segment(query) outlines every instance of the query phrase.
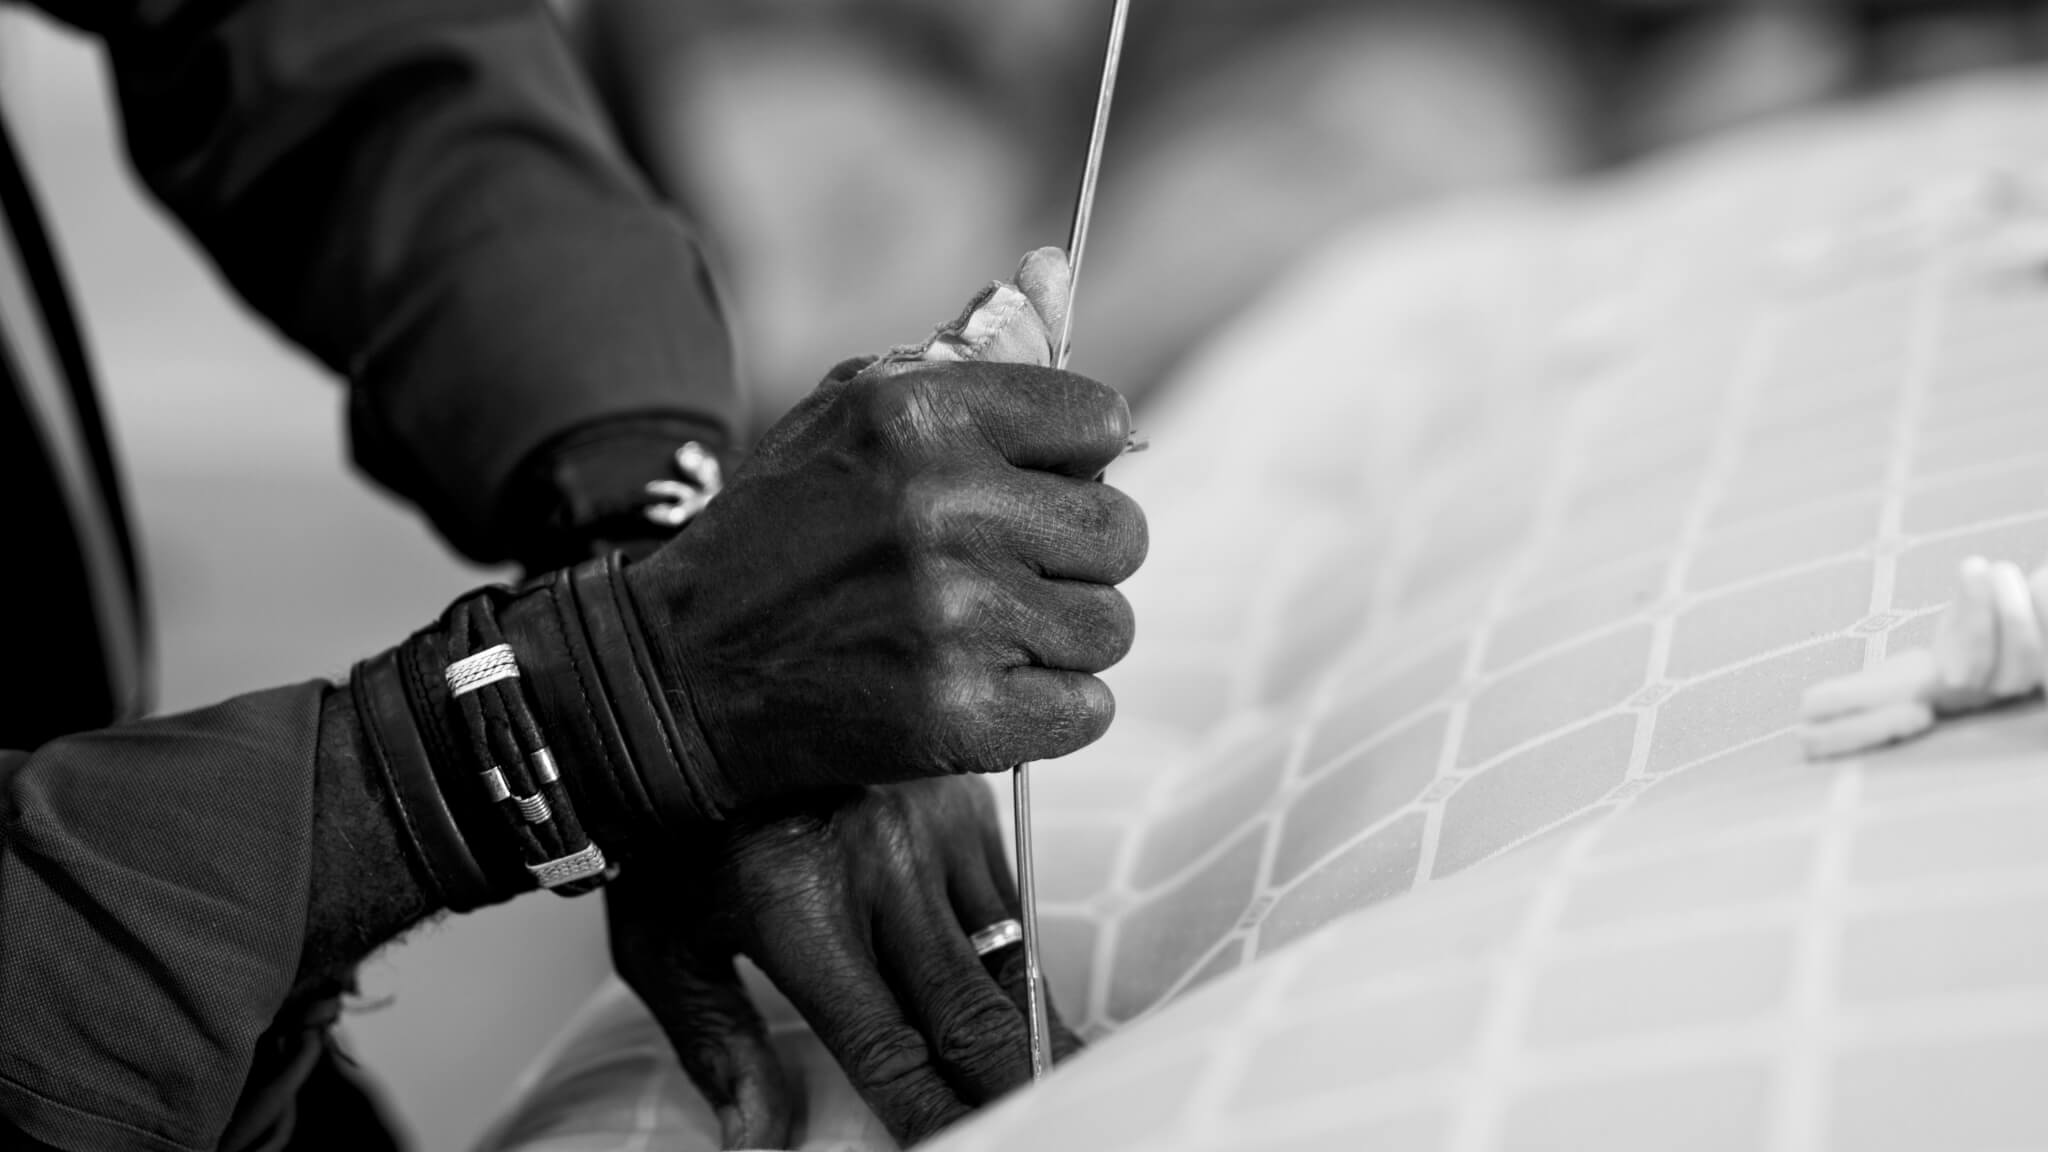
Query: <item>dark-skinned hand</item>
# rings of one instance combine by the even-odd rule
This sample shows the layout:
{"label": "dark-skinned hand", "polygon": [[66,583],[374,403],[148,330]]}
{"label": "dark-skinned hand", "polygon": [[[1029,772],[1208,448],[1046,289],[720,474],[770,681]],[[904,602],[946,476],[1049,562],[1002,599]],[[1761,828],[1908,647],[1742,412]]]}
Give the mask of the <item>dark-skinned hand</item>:
{"label": "dark-skinned hand", "polygon": [[1114,390],[1076,375],[1023,364],[882,362],[844,365],[769,433],[689,530],[627,570],[664,691],[701,733],[712,764],[684,766],[724,813],[825,788],[1004,770],[1020,761],[1060,757],[1098,739],[1112,720],[1115,701],[1097,674],[1126,655],[1135,631],[1130,605],[1115,587],[1141,565],[1148,541],[1143,513],[1129,497],[1092,479],[1123,450],[1130,428],[1129,408]]}
{"label": "dark-skinned hand", "polygon": [[[748,955],[798,1008],[876,1114],[907,1147],[1030,1080],[1022,948],[1014,945],[983,959],[969,946],[970,933],[1018,913],[1017,895],[988,787],[978,780],[952,778],[857,791],[786,814],[739,821],[702,859],[628,870],[608,888],[613,963],[669,1035],[683,1066],[718,1112],[727,1148],[787,1147],[793,1135],[794,1103],[764,1028],[733,969],[733,953]],[[1080,1041],[1054,1015],[1054,1057],[1076,1052]]]}

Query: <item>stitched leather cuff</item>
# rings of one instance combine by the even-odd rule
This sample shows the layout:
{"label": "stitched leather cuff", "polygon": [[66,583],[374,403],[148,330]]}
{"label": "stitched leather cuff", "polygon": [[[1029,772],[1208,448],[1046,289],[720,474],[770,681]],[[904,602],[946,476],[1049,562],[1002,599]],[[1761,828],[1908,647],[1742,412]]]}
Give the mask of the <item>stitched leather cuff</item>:
{"label": "stitched leather cuff", "polygon": [[682,699],[664,692],[652,665],[637,612],[623,578],[623,560],[615,554],[555,574],[499,601],[496,619],[521,663],[540,723],[554,745],[564,781],[593,840],[609,854],[628,859],[650,846],[672,843],[723,812],[720,799],[699,786],[711,757]]}
{"label": "stitched leather cuff", "polygon": [[558,572],[517,589],[488,587],[456,602],[440,623],[356,667],[349,687],[374,759],[396,804],[414,859],[444,905],[458,913],[498,903],[535,886],[484,785],[491,764],[480,763],[444,674],[452,659],[449,624],[472,606],[491,614],[517,661],[520,677],[581,827],[607,858],[625,859],[669,848],[732,807],[727,799],[700,785],[712,760],[682,695],[662,691],[619,554]]}
{"label": "stitched leather cuff", "polygon": [[460,790],[444,790],[437,762],[448,758],[431,750],[429,734],[422,731],[404,667],[409,653],[396,648],[357,664],[350,681],[351,697],[366,736],[371,758],[396,806],[409,849],[439,903],[455,912],[466,912],[506,900],[519,889],[491,881],[457,812],[463,807]]}

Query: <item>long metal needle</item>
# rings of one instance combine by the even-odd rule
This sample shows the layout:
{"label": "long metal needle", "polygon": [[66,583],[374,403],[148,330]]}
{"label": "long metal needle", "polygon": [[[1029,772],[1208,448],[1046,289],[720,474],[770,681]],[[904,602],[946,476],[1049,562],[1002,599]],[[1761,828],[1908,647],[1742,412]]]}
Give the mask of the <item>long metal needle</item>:
{"label": "long metal needle", "polygon": [[[1044,1077],[1050,1066],[1050,1025],[1047,998],[1042,976],[1032,833],[1029,763],[1020,763],[1012,774],[1016,863],[1023,925],[1031,1065],[1034,1080]],[[1084,257],[1128,17],[1130,0],[1116,0],[1088,151],[1074,213],[1067,250],[1070,267],[1070,283],[1055,364],[1066,369],[1070,357],[1076,290]]]}
{"label": "long metal needle", "polygon": [[1083,263],[1117,81],[1129,10],[1130,0],[1116,0],[1088,150],[1071,225],[1067,251],[1070,267],[1070,281],[1066,312],[1059,341],[1056,366],[1065,370],[1070,358],[1075,309],[1075,295]]}

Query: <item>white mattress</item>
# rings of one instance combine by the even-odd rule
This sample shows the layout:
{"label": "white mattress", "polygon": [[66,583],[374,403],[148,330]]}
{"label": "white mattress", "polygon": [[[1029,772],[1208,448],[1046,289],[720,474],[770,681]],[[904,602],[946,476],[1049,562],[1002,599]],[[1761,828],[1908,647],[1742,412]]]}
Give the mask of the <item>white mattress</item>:
{"label": "white mattress", "polygon": [[[2048,1148],[2048,721],[2030,704],[1865,760],[1807,766],[1788,735],[1802,687],[1925,641],[1960,558],[1975,551],[2036,566],[2048,547],[2048,83],[1994,77],[1717,142],[1590,188],[1488,203],[1377,225],[1341,242],[1217,344],[1148,423],[1155,449],[1114,473],[1152,516],[1153,558],[1131,586],[1141,640],[1114,674],[1121,717],[1103,743],[1036,774],[1045,929],[1057,1000],[1097,1043],[1085,1057],[931,1145],[943,1149]],[[686,1085],[658,1045],[627,1061],[636,1008],[613,991],[565,1044],[584,1053],[579,1094],[544,1060],[513,1110],[522,1149],[692,1147]],[[887,1146],[823,1067],[816,1071],[816,1146]]]}

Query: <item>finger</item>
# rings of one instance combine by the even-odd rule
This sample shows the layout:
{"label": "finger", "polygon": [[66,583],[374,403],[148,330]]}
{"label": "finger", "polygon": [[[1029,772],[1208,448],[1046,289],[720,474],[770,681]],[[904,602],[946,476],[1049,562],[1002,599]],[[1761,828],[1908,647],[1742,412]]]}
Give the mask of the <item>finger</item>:
{"label": "finger", "polygon": [[914,881],[900,887],[876,910],[875,949],[883,969],[930,1045],[939,1066],[967,1102],[983,1105],[1026,1083],[1031,1075],[1025,1019],[980,961],[944,892]]}
{"label": "finger", "polygon": [[[998,583],[976,567],[952,561],[935,567],[932,579],[950,638],[984,665],[1003,668],[1027,665],[1094,674],[1115,665],[1128,654],[1135,640],[1135,617],[1130,603],[1118,589],[1106,585],[1020,575]],[[977,722],[973,714],[960,718],[971,727]]]}
{"label": "finger", "polygon": [[1130,652],[1135,638],[1135,618],[1129,602],[1117,589],[1099,584],[1064,581],[1042,581],[1022,592],[1022,600],[1029,606],[1018,609],[1020,627],[1014,640],[1024,658],[1037,667],[1097,674],[1117,664]]}
{"label": "finger", "polygon": [[[1067,254],[1057,246],[1037,249],[1026,256],[1018,269],[1015,282],[1020,291],[1029,299],[1055,344],[1060,339],[1065,325],[1072,285],[1072,276]],[[1053,354],[1057,356],[1059,349],[1053,348]]]}
{"label": "finger", "polygon": [[1109,687],[1097,677],[1081,672],[1024,665],[994,672],[1001,680],[993,716],[983,715],[984,749],[995,754],[996,763],[982,763],[987,757],[963,758],[981,771],[1002,771],[1018,762],[1057,759],[1092,743],[1106,732],[1115,716],[1115,699]]}
{"label": "finger", "polygon": [[794,1108],[781,1065],[768,1038],[765,1025],[751,1002],[729,958],[715,962],[697,953],[694,962],[673,965],[665,982],[674,990],[676,1005],[655,1014],[677,1052],[681,1065],[714,1109],[720,1123],[723,1146],[730,1149],[786,1147],[794,1129]]}
{"label": "finger", "polygon": [[943,1077],[924,1038],[904,1014],[865,941],[850,923],[805,921],[803,928],[787,936],[772,936],[748,951],[808,1022],[864,1100],[902,1144],[918,1142],[968,1114],[969,1106]]}
{"label": "finger", "polygon": [[1106,484],[1032,472],[1020,472],[1013,475],[985,500],[955,499],[960,515],[993,527],[965,538],[1000,543],[1008,553],[1046,577],[1114,585],[1124,582],[1142,566],[1149,548],[1149,529],[1143,509],[1127,494]]}
{"label": "finger", "polygon": [[677,925],[667,909],[655,907],[629,883],[615,882],[607,896],[613,951],[617,968],[663,1029],[685,1071],[717,1115],[725,1148],[782,1147],[790,1140],[796,1111],[784,1072],[762,1020],[737,975],[730,952],[703,934]]}
{"label": "finger", "polygon": [[[993,821],[993,798],[986,833],[972,858],[962,859],[948,873],[948,889],[963,927],[973,932],[1010,918],[1022,922],[1021,903],[1014,880],[1009,853]],[[1029,1014],[1027,964],[1021,942],[983,956],[984,966],[1020,1012]],[[1055,1062],[1062,1061],[1085,1047],[1079,1036],[1065,1023],[1052,1000],[1049,986],[1041,984],[1046,999],[1052,1053]]]}
{"label": "finger", "polygon": [[901,443],[917,437],[942,446],[952,441],[949,432],[970,433],[1016,467],[1085,478],[1096,476],[1121,454],[1132,424],[1127,402],[1113,388],[1074,374],[1036,366],[977,362],[915,365],[876,379],[869,396],[876,415]]}

